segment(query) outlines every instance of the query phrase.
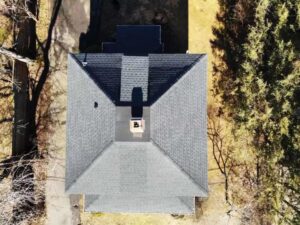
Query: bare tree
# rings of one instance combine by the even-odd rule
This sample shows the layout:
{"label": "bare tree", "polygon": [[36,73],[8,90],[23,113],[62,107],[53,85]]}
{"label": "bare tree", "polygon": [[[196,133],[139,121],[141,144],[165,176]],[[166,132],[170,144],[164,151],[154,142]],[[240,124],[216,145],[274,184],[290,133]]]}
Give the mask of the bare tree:
{"label": "bare tree", "polygon": [[216,108],[210,107],[208,113],[208,137],[211,142],[212,146],[213,156],[217,165],[219,170],[223,176],[225,181],[225,199],[228,204],[231,204],[229,200],[229,177],[234,168],[236,164],[232,156],[234,150],[233,146],[229,145],[227,141],[228,139],[224,131],[220,116],[216,114],[218,114]]}
{"label": "bare tree", "polygon": [[14,20],[21,20],[28,19],[28,18],[33,20],[36,22],[38,21],[37,17],[37,13],[32,11],[32,9],[30,6],[33,2],[33,4],[35,3],[31,0],[26,0],[22,1],[16,0],[4,0],[0,2],[0,13],[1,13],[6,16],[13,19]]}
{"label": "bare tree", "polygon": [[[38,5],[36,0],[7,0],[4,4],[6,10],[5,12],[12,20],[14,24],[14,42],[11,49],[0,48],[1,53],[12,59],[12,76],[6,77],[8,82],[13,83],[13,90],[14,110],[13,117],[6,117],[2,119],[2,123],[8,123],[13,120],[12,151],[11,157],[5,160],[0,166],[2,173],[0,177],[2,180],[9,176],[13,179],[11,189],[14,194],[24,198],[19,201],[14,201],[12,222],[17,224],[26,217],[37,210],[38,199],[35,199],[36,192],[34,167],[31,162],[41,157],[39,150],[40,142],[43,138],[39,132],[45,127],[45,118],[50,118],[47,114],[49,111],[49,105],[40,104],[39,100],[44,99],[43,90],[47,85],[47,79],[50,74],[50,65],[49,54],[51,46],[52,34],[62,0],[55,0],[53,6],[52,15],[48,29],[48,34],[46,40],[42,42],[37,38],[36,27]],[[37,58],[36,51],[36,43],[38,43],[42,53],[42,65],[34,66],[39,68],[35,72],[28,63],[39,63],[33,61]]]}
{"label": "bare tree", "polygon": [[[6,163],[5,167],[13,168],[10,171],[16,171],[22,166],[26,167],[27,165],[30,166],[23,170],[23,174],[11,172],[10,176],[14,177],[14,186],[16,187],[20,186],[17,191],[7,191],[12,188],[12,183],[10,179],[3,179],[0,176],[0,224],[15,224],[19,225],[32,224],[42,224],[46,217],[43,207],[38,207],[41,205],[43,206],[45,199],[45,188],[46,178],[55,180],[62,178],[56,177],[46,177],[47,173],[48,159],[40,158],[33,159],[27,160],[25,156],[18,160],[7,162],[2,162],[0,165],[3,167]],[[13,211],[16,204],[23,206],[37,205],[36,210],[28,210],[26,215],[22,213],[18,214]],[[31,186],[33,182],[35,185],[35,192],[31,192]],[[54,161],[53,168],[57,167],[56,160],[52,160]],[[25,169],[29,169],[31,171],[28,171]],[[11,219],[15,216],[14,220]]]}

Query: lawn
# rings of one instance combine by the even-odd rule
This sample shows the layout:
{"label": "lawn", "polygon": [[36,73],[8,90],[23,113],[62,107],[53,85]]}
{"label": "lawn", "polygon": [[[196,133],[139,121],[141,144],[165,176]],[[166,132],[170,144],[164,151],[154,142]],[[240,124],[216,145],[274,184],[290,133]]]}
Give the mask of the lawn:
{"label": "lawn", "polygon": [[[208,54],[208,89],[211,89],[212,85],[212,64],[213,58],[211,46],[209,41],[213,38],[212,29],[213,24],[214,26],[217,11],[218,9],[218,0],[190,0],[189,3],[189,53],[204,53]],[[209,99],[209,104],[212,100],[211,92],[208,92]]]}

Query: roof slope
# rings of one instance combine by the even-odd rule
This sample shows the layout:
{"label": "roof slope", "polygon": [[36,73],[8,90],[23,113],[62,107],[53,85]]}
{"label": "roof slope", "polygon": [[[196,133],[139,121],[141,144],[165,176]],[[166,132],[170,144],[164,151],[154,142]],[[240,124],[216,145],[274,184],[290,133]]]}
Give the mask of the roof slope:
{"label": "roof slope", "polygon": [[206,99],[206,57],[203,57],[200,61],[193,66],[187,73],[150,107],[151,129],[150,134],[152,140],[194,180],[199,185],[208,192],[207,175],[207,144]]}
{"label": "roof slope", "polygon": [[206,191],[201,189],[196,183],[156,146],[150,142],[115,142],[106,149],[72,185],[67,191],[69,194],[78,194],[83,193],[91,195],[97,195],[120,196],[120,195],[141,197],[150,196],[183,196],[187,195],[192,196],[206,196]]}
{"label": "roof slope", "polygon": [[194,54],[149,54],[149,92],[148,96],[150,106],[154,103],[175,83],[191,68],[202,58],[204,57],[204,55]]}
{"label": "roof slope", "polygon": [[[107,201],[107,196],[114,196],[113,199],[121,198],[125,201],[132,197],[132,205],[141,198],[148,199],[151,204],[142,208],[140,212],[148,211],[153,212],[161,206],[176,213],[186,210],[186,204],[179,204],[178,199],[182,201],[179,196],[186,196],[188,202],[195,196],[206,197],[208,193],[207,180],[206,98],[206,55],[200,55],[178,54],[174,55],[162,54],[151,54],[147,57],[130,57],[119,54],[78,54],[69,56],[68,83],[67,133],[68,138],[67,147],[66,190],[70,193],[85,193],[95,200],[87,209],[101,211],[117,211],[123,209],[114,202],[100,207],[97,203]],[[144,108],[147,133],[139,141],[133,137],[127,138],[130,115],[129,105],[130,101],[120,101],[122,95],[129,99],[131,91],[135,84],[142,87],[144,94]],[[175,202],[178,206],[177,210],[171,207]],[[120,133],[125,127],[127,134]],[[160,197],[165,199],[157,201]],[[129,209],[136,210],[133,206]],[[130,64],[139,63],[134,66]]]}
{"label": "roof slope", "polygon": [[[144,96],[144,105],[150,106],[191,68],[203,55],[195,54],[149,54],[147,63],[142,63],[148,72],[148,76],[140,77],[142,76],[136,76],[131,79],[135,79],[130,83],[141,83],[141,77],[148,83],[147,98]],[[116,105],[130,105],[130,102],[126,101],[121,101],[121,95],[120,91],[121,89],[122,71],[131,71],[134,63],[121,63],[125,60],[131,58],[122,56],[122,54],[111,54],[83,53],[71,55],[81,66],[84,61],[87,65],[81,68],[86,70],[90,76],[96,83]],[[123,86],[122,89],[126,90],[130,93],[124,93],[125,96],[131,96],[131,89]],[[137,60],[136,63],[136,67],[142,66]]]}
{"label": "roof slope", "polygon": [[[82,69],[86,71],[88,75],[109,98],[115,103],[120,97],[121,74],[122,60],[122,54],[104,54],[90,53],[88,54],[78,54],[74,55],[70,54],[70,57],[74,59],[77,63],[75,61],[71,61],[69,68],[72,68],[75,64],[80,65]],[[84,68],[81,63],[85,61],[87,64]]]}
{"label": "roof slope", "polygon": [[103,195],[97,196],[85,195],[85,211],[92,212],[127,212],[136,213],[140,212],[149,213],[173,213],[175,212],[179,214],[191,214],[195,211],[195,206],[194,197],[157,197],[153,196],[149,197],[142,197],[112,196],[105,196]]}
{"label": "roof slope", "polygon": [[[74,60],[73,58],[69,57],[68,61],[69,65],[68,74],[68,90],[67,113],[67,152],[66,187],[68,188],[85,170],[91,163],[115,138],[115,116],[116,107],[110,100],[89,77]],[[94,108],[95,103],[106,106]],[[101,126],[101,132],[99,129]]]}

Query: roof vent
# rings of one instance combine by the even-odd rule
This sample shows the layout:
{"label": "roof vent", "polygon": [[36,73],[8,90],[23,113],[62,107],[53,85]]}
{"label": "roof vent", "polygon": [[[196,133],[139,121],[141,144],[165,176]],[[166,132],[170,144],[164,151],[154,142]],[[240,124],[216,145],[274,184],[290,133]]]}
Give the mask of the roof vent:
{"label": "roof vent", "polygon": [[88,64],[87,61],[87,53],[85,53],[84,60],[82,62],[82,66],[84,67]]}
{"label": "roof vent", "polygon": [[130,121],[130,132],[134,134],[139,133],[143,133],[145,129],[145,120],[142,118],[132,118]]}

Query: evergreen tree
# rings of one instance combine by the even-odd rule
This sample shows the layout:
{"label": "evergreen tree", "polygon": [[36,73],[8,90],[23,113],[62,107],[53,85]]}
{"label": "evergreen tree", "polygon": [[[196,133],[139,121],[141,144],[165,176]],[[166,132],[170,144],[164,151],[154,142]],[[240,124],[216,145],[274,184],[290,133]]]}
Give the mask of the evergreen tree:
{"label": "evergreen tree", "polygon": [[[299,34],[300,0],[287,1],[279,0],[261,0],[252,5],[253,15],[249,14],[248,17],[253,19],[244,30],[240,30],[245,37],[242,42],[228,38],[228,31],[222,29],[225,23],[218,30],[216,37],[212,44],[223,66],[215,69],[215,89],[223,104],[229,119],[234,121],[233,131],[246,130],[252,133],[252,141],[257,157],[257,196],[257,209],[260,213],[260,224],[300,224],[300,185],[299,181],[300,175],[300,124],[298,115],[300,100],[299,96],[300,78],[299,49],[298,42],[300,38]],[[216,43],[224,39],[236,47],[239,51],[234,52]],[[235,54],[230,58],[235,59],[235,65],[221,56]],[[222,21],[228,21],[224,17]],[[219,3],[224,4],[224,0]]]}

